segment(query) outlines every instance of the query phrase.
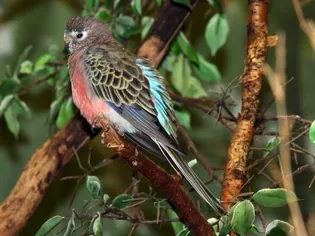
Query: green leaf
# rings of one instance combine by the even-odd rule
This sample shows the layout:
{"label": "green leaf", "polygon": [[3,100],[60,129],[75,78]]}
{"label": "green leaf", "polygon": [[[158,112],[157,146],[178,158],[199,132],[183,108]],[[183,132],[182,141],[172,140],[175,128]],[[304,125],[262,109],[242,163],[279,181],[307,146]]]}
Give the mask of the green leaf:
{"label": "green leaf", "polygon": [[33,62],[29,61],[31,60],[27,60],[21,63],[20,71],[18,71],[22,74],[27,74],[27,75],[32,73],[33,66]]}
{"label": "green leaf", "polygon": [[97,212],[98,216],[95,220],[92,227],[94,235],[97,236],[102,236],[103,234],[103,230],[101,217],[100,212]]}
{"label": "green leaf", "polygon": [[6,79],[2,81],[1,80],[0,89],[0,99],[8,95],[12,95],[12,94],[17,92],[19,90],[20,84],[21,84],[19,80],[12,79],[10,78],[11,79]]}
{"label": "green leaf", "polygon": [[114,0],[106,0],[104,4],[105,4],[105,6],[109,9],[113,9],[114,5]]}
{"label": "green leaf", "polygon": [[49,54],[45,54],[41,56],[36,62],[34,67],[34,71],[37,72],[44,69],[46,64],[49,62],[50,62],[55,58],[51,55]]}
{"label": "green leaf", "polygon": [[221,75],[216,65],[207,61],[202,55],[198,53],[197,55],[198,57],[198,61],[199,61],[198,65],[193,65],[194,72],[196,73],[197,77],[206,81],[213,82],[217,82],[222,80]]}
{"label": "green leaf", "polygon": [[5,120],[7,124],[8,128],[10,131],[15,137],[16,138],[18,138],[18,136],[20,129],[20,124],[17,118],[17,114],[16,113],[12,108],[13,107],[8,107],[4,114]]}
{"label": "green leaf", "polygon": [[26,103],[18,98],[16,98],[14,102],[14,105],[17,104],[16,110],[17,109],[21,110],[20,111],[16,113],[20,114],[23,114],[27,116],[29,118],[31,118],[31,111]]}
{"label": "green leaf", "polygon": [[[225,215],[221,217],[219,223],[219,230],[220,228],[219,236],[224,236],[228,235],[228,234],[231,230],[232,229],[230,224],[229,221],[229,217],[226,215]],[[230,214],[232,213],[231,211]]]}
{"label": "green leaf", "polygon": [[100,7],[96,14],[95,13],[95,18],[99,19],[100,20],[108,23],[112,20],[112,16],[110,12],[107,8],[103,7]]}
{"label": "green leaf", "polygon": [[313,121],[310,127],[309,134],[309,139],[314,146],[315,144],[315,121]]}
{"label": "green leaf", "polygon": [[188,162],[188,166],[191,168],[193,168],[193,165],[194,167],[197,163],[197,159],[194,159]]}
{"label": "green leaf", "polygon": [[197,54],[188,40],[183,32],[181,31],[177,39],[178,44],[183,53],[189,58],[189,60],[197,64],[199,63],[199,62]]}
{"label": "green leaf", "polygon": [[4,113],[10,106],[15,98],[15,95],[11,94],[10,95],[6,95],[0,102],[0,118]]}
{"label": "green leaf", "polygon": [[18,78],[18,74],[20,70],[20,65],[21,67],[22,62],[26,60],[30,53],[32,48],[31,44],[30,46],[27,46],[23,51],[19,57],[16,64],[14,71],[13,78],[16,79]]}
{"label": "green leaf", "polygon": [[144,16],[143,18],[142,16],[141,23],[142,29],[141,33],[141,37],[142,39],[146,36],[149,31],[151,27],[154,22],[154,18],[146,16]]}
{"label": "green leaf", "polygon": [[204,97],[208,96],[208,95],[204,89],[204,88],[200,81],[196,78],[192,76],[191,77],[188,81],[189,81],[189,87],[185,92],[183,95],[184,96],[196,98]]}
{"label": "green leaf", "polygon": [[260,233],[260,232],[257,226],[253,224],[252,226],[251,224],[250,231],[251,231],[255,233]]}
{"label": "green leaf", "polygon": [[120,15],[116,20],[116,22],[115,27],[116,31],[120,37],[127,38],[140,32],[140,30],[141,30],[139,26],[132,17],[128,16]]}
{"label": "green leaf", "polygon": [[142,0],[132,0],[131,2],[131,6],[134,12],[135,13],[139,15],[142,15]]}
{"label": "green leaf", "polygon": [[230,225],[231,225],[233,231],[237,233],[242,236],[246,236],[255,219],[255,210],[253,204],[248,200],[244,200],[236,205],[232,214]]}
{"label": "green leaf", "polygon": [[187,59],[181,54],[177,57],[177,58],[176,62],[175,62],[172,75],[171,80],[173,86],[180,94],[184,96],[186,95],[189,88],[190,83],[189,81],[191,77],[191,71],[189,63]]}
{"label": "green leaf", "polygon": [[116,16],[120,15],[123,10],[128,2],[129,1],[123,0],[118,0],[114,1],[114,8],[113,12]]}
{"label": "green leaf", "polygon": [[219,221],[218,223],[219,220],[216,218],[212,218],[214,217],[210,218],[206,221],[211,224],[215,232],[218,232],[218,225]]}
{"label": "green leaf", "polygon": [[268,225],[266,229],[266,236],[286,236],[288,235],[293,231],[294,227],[288,223],[280,220],[274,220],[269,224]]}
{"label": "green leaf", "polygon": [[107,194],[104,194],[103,197],[103,202],[106,206],[106,204],[110,198],[111,197]]}
{"label": "green leaf", "polygon": [[212,16],[206,27],[205,34],[205,38],[208,45],[210,49],[212,55],[214,56],[221,47],[226,43],[229,30],[228,23],[225,14],[221,13],[221,14],[217,13],[213,16]]}
{"label": "green leaf", "polygon": [[161,200],[163,201],[155,202],[153,204],[155,208],[161,207],[159,208],[165,208],[170,207],[167,201],[165,200]]}
{"label": "green leaf", "polygon": [[74,114],[75,110],[75,108],[73,104],[72,99],[70,96],[61,106],[60,111],[57,118],[56,124],[59,129],[63,127],[64,125],[68,123]]}
{"label": "green leaf", "polygon": [[41,227],[37,232],[35,235],[36,236],[44,236],[46,235],[54,228],[60,223],[64,220],[64,217],[57,215],[47,220]]}
{"label": "green leaf", "polygon": [[72,214],[72,215],[69,221],[68,222],[67,226],[66,231],[64,234],[64,236],[69,236],[73,235],[73,233],[75,229],[75,213],[73,209]]}
{"label": "green leaf", "polygon": [[92,11],[96,9],[97,9],[97,8],[99,5],[99,0],[86,0],[86,9]]}
{"label": "green leaf", "polygon": [[[186,228],[184,224],[180,222],[171,222],[172,227],[175,235],[177,235],[182,232]],[[173,219],[178,218],[178,216],[172,209],[168,208],[167,211],[167,212],[169,219]]]}
{"label": "green leaf", "polygon": [[219,8],[219,11],[222,12],[223,12],[223,9],[221,4],[221,0],[206,0],[213,6]]}
{"label": "green leaf", "polygon": [[156,0],[156,3],[159,5],[157,6],[161,6],[163,2],[163,0]]}
{"label": "green leaf", "polygon": [[265,147],[265,151],[263,153],[263,157],[267,157],[272,150],[281,143],[281,138],[279,137],[274,137],[270,139],[267,143]]}
{"label": "green leaf", "polygon": [[257,192],[253,195],[253,200],[258,204],[267,207],[280,207],[292,202],[298,201],[298,199],[296,195],[291,191],[281,188],[273,189],[265,188],[267,189],[262,189]]}
{"label": "green leaf", "polygon": [[88,176],[87,179],[86,183],[88,191],[92,194],[91,195],[92,199],[100,199],[98,198],[102,195],[101,184],[101,183],[98,177],[96,176]]}
{"label": "green leaf", "polygon": [[177,59],[177,58],[173,53],[169,53],[162,63],[162,68],[168,70],[166,71],[173,72],[174,70],[174,65]]}
{"label": "green leaf", "polygon": [[113,199],[112,204],[113,206],[117,208],[122,209],[128,206],[129,202],[134,198],[131,195],[127,194],[122,194],[117,196]]}
{"label": "green leaf", "polygon": [[174,2],[179,3],[188,7],[191,8],[190,0],[173,0]]}
{"label": "green leaf", "polygon": [[179,111],[175,110],[175,114],[179,122],[184,128],[189,129],[191,128],[190,123],[190,119],[191,117],[189,112],[184,110],[185,111]]}

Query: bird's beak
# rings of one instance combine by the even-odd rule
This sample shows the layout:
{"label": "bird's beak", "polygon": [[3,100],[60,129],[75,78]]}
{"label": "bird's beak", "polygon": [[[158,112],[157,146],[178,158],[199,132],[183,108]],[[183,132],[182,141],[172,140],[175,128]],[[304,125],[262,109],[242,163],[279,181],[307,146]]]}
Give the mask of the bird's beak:
{"label": "bird's beak", "polygon": [[64,41],[67,43],[71,42],[70,41],[70,36],[69,36],[66,34],[64,34]]}

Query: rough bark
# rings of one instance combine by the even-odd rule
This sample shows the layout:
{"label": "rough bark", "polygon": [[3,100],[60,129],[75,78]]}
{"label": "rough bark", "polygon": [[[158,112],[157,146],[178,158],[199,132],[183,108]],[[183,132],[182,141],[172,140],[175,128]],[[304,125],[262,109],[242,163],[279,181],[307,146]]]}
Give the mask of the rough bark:
{"label": "rough bark", "polygon": [[222,193],[221,194],[221,201],[227,210],[235,203],[244,183],[245,179],[246,158],[250,149],[254,134],[254,127],[260,103],[260,95],[262,87],[262,68],[265,61],[265,57],[267,50],[267,36],[268,32],[267,17],[269,0],[248,0],[248,19],[247,34],[248,38],[247,45],[247,53],[245,63],[245,71],[240,80],[243,85],[242,100],[242,107],[238,118],[236,131],[235,129],[228,151],[228,158],[225,170]]}
{"label": "rough bark", "polygon": [[[16,185],[8,197],[0,206],[0,235],[5,236],[17,235],[23,228],[35,211],[45,194],[54,177],[61,171],[63,166],[71,160],[74,154],[73,149],[78,150],[83,146],[98,133],[91,133],[91,128],[83,118],[78,113],[64,128],[63,128],[56,133],[53,137],[48,140],[34,153],[29,162],[23,171]],[[191,11],[181,5],[175,4],[168,0],[163,7],[158,18],[153,25],[146,39],[141,45],[138,51],[138,55],[149,58],[154,65],[158,65],[167,52],[169,45],[174,38]],[[176,206],[182,217],[196,232],[201,232],[197,235],[211,235],[212,229],[211,225],[206,222],[205,219],[193,204],[179,184],[174,183],[163,188],[168,194],[172,203]],[[137,169],[147,177],[152,176],[152,180],[159,177],[160,173],[161,182],[155,181],[158,186],[166,185],[173,178],[152,162],[143,158],[142,154],[136,157],[139,164],[144,163]],[[190,4],[194,7],[200,0],[192,0]],[[150,172],[146,171],[147,165],[150,166]],[[190,220],[186,218],[190,216]],[[126,158],[124,154],[121,155]]]}

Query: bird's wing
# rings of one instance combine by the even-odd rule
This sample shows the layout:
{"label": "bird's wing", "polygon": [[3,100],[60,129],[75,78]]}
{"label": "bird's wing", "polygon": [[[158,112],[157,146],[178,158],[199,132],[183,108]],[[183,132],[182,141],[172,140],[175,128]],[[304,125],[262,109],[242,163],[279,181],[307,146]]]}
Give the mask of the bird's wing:
{"label": "bird's wing", "polygon": [[[152,96],[150,82],[136,62],[136,56],[128,52],[119,45],[113,44],[99,46],[92,48],[87,51],[84,59],[86,72],[92,91],[100,98],[105,100],[117,112],[138,130],[168,146],[173,149],[177,149],[174,144],[176,134],[170,136],[174,138],[172,141],[167,137],[170,132],[160,121],[161,116],[158,112],[164,111],[165,115],[167,114],[166,107],[157,109],[154,102],[155,98]],[[175,133],[172,129],[171,134]]]}

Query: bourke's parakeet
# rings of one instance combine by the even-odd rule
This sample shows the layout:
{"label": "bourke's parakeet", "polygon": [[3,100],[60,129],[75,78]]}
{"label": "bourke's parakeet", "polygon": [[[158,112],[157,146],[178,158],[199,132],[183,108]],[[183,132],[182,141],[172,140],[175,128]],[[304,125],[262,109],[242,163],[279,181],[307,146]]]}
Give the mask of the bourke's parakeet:
{"label": "bourke's parakeet", "polygon": [[201,197],[218,213],[221,205],[195,173],[186,163],[183,159],[178,144],[175,123],[175,115],[169,95],[166,90],[163,79],[147,59],[141,58],[123,48],[121,44],[115,40],[107,24],[90,17],[75,17],[68,21],[64,35],[64,39],[71,54],[68,60],[68,64],[71,80],[73,101],[87,121],[92,125],[99,114],[103,113],[114,125],[119,133],[124,135],[137,145],[157,156],[162,156],[174,169],[182,174]]}

